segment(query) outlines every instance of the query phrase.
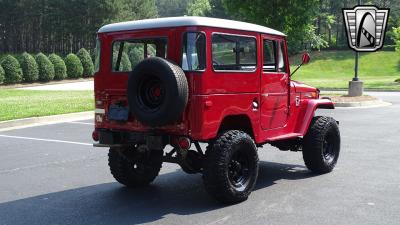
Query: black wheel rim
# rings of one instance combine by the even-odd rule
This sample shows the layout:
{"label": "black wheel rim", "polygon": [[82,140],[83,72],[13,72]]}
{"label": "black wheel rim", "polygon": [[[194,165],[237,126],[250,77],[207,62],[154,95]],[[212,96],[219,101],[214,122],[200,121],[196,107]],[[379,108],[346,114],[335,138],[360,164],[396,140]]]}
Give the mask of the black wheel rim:
{"label": "black wheel rim", "polygon": [[160,79],[154,76],[146,76],[140,81],[137,96],[139,102],[142,109],[149,112],[157,111],[161,106],[164,101],[165,95],[165,89]]}
{"label": "black wheel rim", "polygon": [[235,152],[230,161],[228,167],[228,174],[229,180],[232,185],[237,191],[241,191],[245,190],[249,183],[250,179],[250,162],[249,157],[247,154],[243,153],[243,150],[238,150],[240,151]]}
{"label": "black wheel rim", "polygon": [[334,138],[333,134],[328,133],[323,142],[323,155],[324,159],[327,163],[331,163],[335,160],[337,153],[335,149],[335,145]]}
{"label": "black wheel rim", "polygon": [[125,160],[127,164],[126,165],[131,172],[133,173],[140,174],[144,174],[146,171],[147,166],[145,162],[149,161],[149,159],[145,154],[141,154],[134,152],[130,152],[125,155],[122,156],[124,160]]}

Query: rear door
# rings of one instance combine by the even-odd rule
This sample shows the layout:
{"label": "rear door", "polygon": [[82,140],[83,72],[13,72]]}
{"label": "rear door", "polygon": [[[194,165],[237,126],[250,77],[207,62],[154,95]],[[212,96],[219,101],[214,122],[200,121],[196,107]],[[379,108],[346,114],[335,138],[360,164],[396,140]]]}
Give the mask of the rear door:
{"label": "rear door", "polygon": [[287,122],[288,114],[288,102],[289,78],[287,64],[286,48],[284,40],[273,36],[263,35],[262,42],[262,59],[261,86],[260,94],[261,104],[261,125],[264,130],[274,129],[284,127]]}

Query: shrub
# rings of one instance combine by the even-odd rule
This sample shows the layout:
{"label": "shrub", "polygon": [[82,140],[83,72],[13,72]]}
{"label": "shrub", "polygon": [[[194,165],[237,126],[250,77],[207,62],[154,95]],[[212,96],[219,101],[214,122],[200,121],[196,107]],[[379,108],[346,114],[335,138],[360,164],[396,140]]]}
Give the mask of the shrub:
{"label": "shrub", "polygon": [[132,67],[135,67],[139,62],[143,60],[144,56],[144,52],[143,48],[137,47],[136,46],[132,46],[128,51],[128,54]]}
{"label": "shrub", "polygon": [[47,56],[42,53],[40,53],[36,55],[36,61],[38,65],[39,71],[39,80],[42,81],[49,81],[54,79],[55,74],[54,67],[50,60],[49,60]]}
{"label": "shrub", "polygon": [[82,77],[83,72],[83,68],[82,64],[80,60],[76,55],[71,53],[72,54],[67,55],[66,59],[65,57],[65,62],[67,69],[67,76],[70,78],[77,78]]}
{"label": "shrub", "polygon": [[49,59],[53,65],[54,67],[55,74],[54,79],[57,80],[61,80],[66,78],[67,76],[67,69],[65,63],[61,57],[54,53],[49,55]]}
{"label": "shrub", "polygon": [[[132,71],[132,65],[128,55],[126,52],[123,52],[121,57],[121,61],[119,67],[119,71],[125,71],[123,72]],[[118,53],[114,53],[113,61],[113,65],[115,66],[117,61],[118,55]]]}
{"label": "shrub", "polygon": [[132,71],[132,65],[129,59],[129,57],[127,53],[123,52],[121,59],[121,64],[122,70],[120,71]]}
{"label": "shrub", "polygon": [[396,45],[395,50],[400,52],[400,26],[398,27],[393,27],[392,30],[391,35],[392,33],[392,38]]}
{"label": "shrub", "polygon": [[39,76],[39,70],[38,65],[33,56],[25,52],[21,55],[20,60],[20,62],[21,68],[23,72],[23,78],[25,82],[33,82],[38,80]]}
{"label": "shrub", "polygon": [[85,48],[81,48],[78,52],[77,55],[79,58],[82,64],[83,70],[83,77],[89,77],[93,76],[94,72],[94,65],[91,57],[89,53]]}
{"label": "shrub", "polygon": [[22,70],[18,61],[16,58],[10,55],[8,55],[2,60],[1,65],[3,67],[4,71],[4,78],[5,76],[4,82],[8,84],[18,83],[22,81],[23,77]]}
{"label": "shrub", "polygon": [[400,83],[400,78],[399,78],[395,80],[395,82]]}
{"label": "shrub", "polygon": [[0,84],[2,84],[4,82],[5,76],[4,77],[5,73],[4,70],[0,64]]}

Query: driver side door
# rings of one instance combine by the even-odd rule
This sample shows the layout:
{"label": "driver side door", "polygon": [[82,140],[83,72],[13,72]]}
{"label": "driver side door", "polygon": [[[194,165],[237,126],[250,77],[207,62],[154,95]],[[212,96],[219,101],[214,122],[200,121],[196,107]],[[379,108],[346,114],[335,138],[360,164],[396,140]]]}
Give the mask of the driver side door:
{"label": "driver side door", "polygon": [[289,77],[287,65],[287,61],[285,41],[282,39],[276,37],[265,35],[262,39],[262,47],[263,65],[261,75],[260,95],[261,103],[261,126],[263,130],[267,130],[281,128],[286,125],[288,117],[288,105]]}

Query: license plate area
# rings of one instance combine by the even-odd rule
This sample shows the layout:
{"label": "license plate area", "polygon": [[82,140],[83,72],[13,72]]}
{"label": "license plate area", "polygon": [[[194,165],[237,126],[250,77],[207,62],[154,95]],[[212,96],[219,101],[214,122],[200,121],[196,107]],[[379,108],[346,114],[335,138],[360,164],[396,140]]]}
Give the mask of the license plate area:
{"label": "license plate area", "polygon": [[124,106],[113,104],[111,105],[110,106],[108,112],[108,118],[109,120],[120,121],[127,121],[129,116],[129,110],[127,106]]}

